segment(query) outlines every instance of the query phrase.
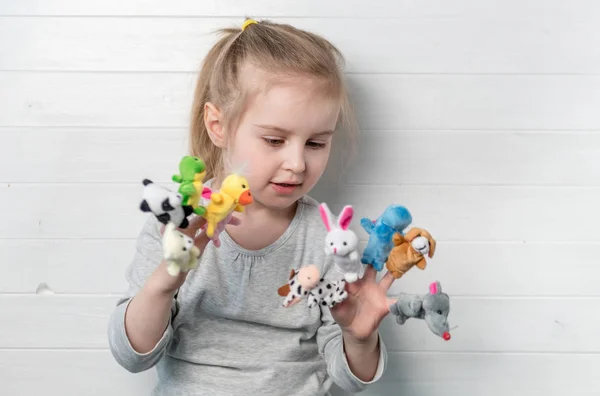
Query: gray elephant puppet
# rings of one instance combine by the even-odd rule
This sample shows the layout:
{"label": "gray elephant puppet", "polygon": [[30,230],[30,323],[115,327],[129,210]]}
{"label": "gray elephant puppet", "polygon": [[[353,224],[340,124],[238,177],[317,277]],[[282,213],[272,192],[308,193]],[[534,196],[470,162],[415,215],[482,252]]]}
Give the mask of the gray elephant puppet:
{"label": "gray elephant puppet", "polygon": [[450,308],[450,299],[448,295],[442,292],[441,282],[437,281],[430,284],[429,289],[429,293],[420,295],[416,294],[401,293],[397,299],[388,298],[390,313],[396,316],[396,320],[398,324],[403,325],[407,319],[412,318],[423,319],[431,331],[438,336],[447,341],[451,338],[448,320]]}

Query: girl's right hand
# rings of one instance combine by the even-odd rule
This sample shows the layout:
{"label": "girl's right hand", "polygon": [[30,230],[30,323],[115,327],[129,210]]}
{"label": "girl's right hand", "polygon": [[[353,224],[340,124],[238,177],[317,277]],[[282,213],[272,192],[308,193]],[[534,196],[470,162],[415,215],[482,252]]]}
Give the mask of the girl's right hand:
{"label": "girl's right hand", "polygon": [[[184,283],[190,271],[184,272],[180,272],[178,276],[171,276],[167,271],[167,262],[163,260],[157,268],[152,274],[148,280],[147,285],[153,291],[160,294],[174,294]],[[202,216],[194,216],[187,228],[183,229],[179,228],[176,230],[194,239],[194,242],[200,251],[200,258],[201,256],[210,239],[203,230],[198,233],[207,222]],[[230,224],[239,224],[239,219],[232,217]],[[163,225],[160,232],[162,237],[165,227]]]}

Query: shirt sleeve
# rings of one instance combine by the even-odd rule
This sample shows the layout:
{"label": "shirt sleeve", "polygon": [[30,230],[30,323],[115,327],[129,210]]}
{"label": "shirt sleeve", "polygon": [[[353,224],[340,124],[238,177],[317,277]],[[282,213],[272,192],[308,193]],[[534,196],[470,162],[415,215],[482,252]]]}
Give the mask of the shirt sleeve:
{"label": "shirt sleeve", "polygon": [[380,352],[377,370],[374,378],[370,381],[364,381],[355,376],[351,370],[344,350],[342,332],[340,327],[335,322],[328,308],[322,308],[322,321],[323,323],[317,332],[317,342],[320,354],[326,359],[328,372],[337,386],[350,393],[358,393],[366,389],[367,386],[376,382],[382,377],[385,372],[387,364],[387,349],[379,333],[378,338]]}
{"label": "shirt sleeve", "polygon": [[132,298],[138,293],[150,275],[160,264],[162,256],[162,248],[160,232],[161,223],[153,216],[149,216],[137,239],[135,253],[132,261],[126,270],[126,279],[129,286],[123,297],[119,299],[109,319],[108,328],[108,338],[109,348],[116,361],[123,367],[129,371],[135,373],[141,372],[153,367],[163,356],[167,346],[172,338],[173,331],[171,321],[176,312],[177,306],[175,297],[172,302],[171,315],[168,324],[161,338],[152,350],[142,354],[135,351],[130,342],[125,329],[125,315]]}

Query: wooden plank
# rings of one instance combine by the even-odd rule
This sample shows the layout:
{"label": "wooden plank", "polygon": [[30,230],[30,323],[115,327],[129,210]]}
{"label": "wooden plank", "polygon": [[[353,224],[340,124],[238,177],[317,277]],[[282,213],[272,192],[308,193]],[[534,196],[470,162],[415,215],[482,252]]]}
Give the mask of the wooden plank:
{"label": "wooden plank", "polygon": [[[388,371],[382,380],[365,391],[365,395],[383,395],[433,396],[441,394],[455,396],[478,393],[493,396],[502,396],[506,394],[515,394],[529,396],[543,394],[567,394],[575,396],[594,396],[597,392],[594,369],[600,362],[598,354],[477,354],[445,353],[390,353]],[[150,394],[156,380],[155,370],[150,370],[137,374],[130,374],[116,364],[108,350],[91,351],[73,350],[0,350],[0,369],[4,392],[9,395],[23,394],[27,395],[42,394],[50,396],[84,394],[88,396],[105,395],[122,396]],[[339,396],[346,394],[338,390],[332,394]],[[102,373],[102,375],[90,375],[90,373]]]}
{"label": "wooden plank", "polygon": [[155,369],[133,375],[118,365],[108,350],[0,350],[0,377],[2,384],[3,395],[44,395],[48,396],[71,395],[102,396],[109,395],[116,396],[149,395],[154,387],[157,378]]}
{"label": "wooden plank", "polygon": [[[126,289],[125,271],[135,252],[135,239],[34,239],[0,239],[0,271],[3,275],[0,279],[0,293],[35,293],[40,284],[46,284],[53,293],[96,294],[123,293]],[[25,263],[23,252],[27,252],[27,259]]]}
{"label": "wooden plank", "polygon": [[[484,352],[551,352],[574,353],[600,353],[600,343],[596,331],[600,323],[600,318],[589,313],[595,310],[599,302],[599,298],[465,298],[452,296],[449,320],[451,327],[458,326],[452,330],[452,339],[447,342],[432,334],[422,320],[412,319],[400,327],[391,316],[386,317],[380,328],[384,340],[390,351]],[[118,296],[10,295],[0,295],[0,310],[6,323],[20,324],[0,327],[0,348],[106,348],[108,344],[106,330],[108,320]]]}
{"label": "wooden plank", "polygon": [[[409,208],[413,217],[413,225],[427,228],[440,241],[480,242],[485,241],[519,241],[525,243],[534,241],[573,242],[598,242],[595,224],[590,217],[600,199],[600,188],[453,186],[338,185],[322,183],[310,194],[320,201],[326,201],[337,214],[346,203],[355,206],[356,219],[351,226],[364,241],[368,235],[360,228],[359,217],[376,218],[390,203],[399,203]],[[5,212],[4,220],[0,225],[0,238],[42,238],[135,238],[149,214],[139,211],[142,183],[129,184],[0,184],[0,205],[11,210]],[[171,183],[164,186],[174,189],[176,185]]]}
{"label": "wooden plank", "polygon": [[0,295],[0,309],[6,322],[14,325],[4,326],[0,331],[3,339],[0,343],[0,348],[108,348],[107,326],[109,317],[117,301],[118,296],[97,296],[83,295],[71,296],[49,295]]}
{"label": "wooden plank", "polygon": [[576,129],[593,129],[600,121],[594,106],[600,99],[600,91],[590,91],[600,85],[600,76],[576,75],[567,76],[545,75],[462,75],[458,76],[422,75],[355,75],[350,78],[351,93],[356,104],[357,116],[363,129],[509,129],[542,129],[553,130]]}
{"label": "wooden plank", "polygon": [[[400,394],[405,396],[470,395],[503,396],[507,394],[526,396],[569,394],[575,396],[591,396],[597,394],[595,366],[600,359],[598,354],[481,354],[459,353],[390,353],[388,371],[382,380],[365,391],[365,395],[391,396]],[[344,392],[338,392],[336,396],[343,396]]]}
{"label": "wooden plank", "polygon": [[[447,185],[600,186],[600,168],[596,165],[600,154],[600,134],[596,132],[485,131],[362,131],[359,141],[359,155],[345,168],[340,167],[339,156],[332,156],[331,163],[325,177],[336,182],[368,184],[388,184],[392,173],[395,183],[403,185]],[[89,183],[127,182],[136,183],[146,176],[160,183],[170,181],[181,156],[187,154],[187,130],[183,128],[29,128],[9,127],[0,129],[0,138],[4,143],[0,148],[0,182],[11,183],[85,182]],[[340,170],[344,177],[337,177]]]}
{"label": "wooden plank", "polygon": [[335,17],[339,18],[356,17],[364,18],[379,17],[442,17],[467,18],[472,17],[497,19],[518,14],[525,18],[559,17],[568,18],[596,14],[599,10],[597,2],[590,0],[576,0],[569,2],[562,0],[549,0],[544,2],[544,7],[540,7],[537,0],[496,0],[483,3],[466,0],[449,2],[441,0],[424,0],[417,3],[409,0],[400,0],[393,2],[371,2],[363,0],[321,2],[317,0],[299,1],[289,1],[259,0],[248,3],[232,0],[225,0],[209,2],[175,1],[167,4],[158,0],[133,0],[126,2],[115,0],[108,0],[98,3],[85,4],[74,0],[56,0],[50,1],[22,0],[17,2],[8,1],[0,3],[0,15],[43,15],[144,16],[237,16],[241,18],[247,15],[255,17],[262,16]]}
{"label": "wooden plank", "polygon": [[[427,291],[427,285],[434,280],[440,280],[445,291],[452,295],[469,296],[511,296],[534,297],[545,296],[584,297],[599,296],[600,273],[597,263],[598,243],[519,243],[439,242],[437,256],[430,260],[425,271],[414,269],[392,285],[389,293],[394,296],[400,292],[422,293]],[[115,293],[119,294],[126,290],[125,270],[134,252],[135,240],[129,239],[0,239],[0,293],[34,293],[41,283],[45,283],[54,293],[95,294]],[[22,261],[24,251],[28,252],[28,265],[14,265]],[[468,283],[464,279],[477,279]],[[576,266],[564,264],[575,262]]]}
{"label": "wooden plank", "polygon": [[[432,129],[443,130],[454,129],[487,130],[510,129],[546,129],[553,130],[600,129],[600,115],[593,104],[600,102],[600,75],[410,75],[349,75],[349,83],[362,129]],[[124,127],[187,127],[195,77],[195,73],[106,73],[0,72],[0,86],[13,94],[0,96],[0,126],[87,126]]]}
{"label": "wooden plank", "polygon": [[339,154],[332,156],[331,163],[325,177],[337,183],[386,184],[393,182],[403,185],[476,185],[573,186],[596,185],[600,179],[600,170],[597,164],[600,153],[600,134],[589,132],[493,131],[378,131],[366,130],[361,133],[358,156],[352,159],[348,166],[342,167]]}
{"label": "wooden plank", "polygon": [[[519,12],[484,22],[477,18],[382,18],[328,19],[325,24],[321,17],[299,18],[276,18],[276,22],[288,23],[324,36],[338,46],[347,59],[347,71],[354,73],[598,73],[600,69],[600,51],[595,49],[600,36],[595,24],[597,19],[587,14],[580,15],[577,21],[542,18],[531,20]],[[137,18],[74,18],[0,17],[0,36],[15,38],[0,42],[0,70],[141,71],[167,71],[196,72],[202,57],[217,39],[213,32],[220,28],[239,26],[241,18]],[[360,26],[360,29],[348,29],[347,25]],[[378,42],[373,46],[373,37]]]}
{"label": "wooden plank", "polygon": [[[143,185],[141,181],[135,185],[125,184],[2,184],[0,190],[0,203],[13,210],[6,213],[7,217],[0,230],[0,238],[33,238],[37,239],[74,238],[135,238],[149,215],[139,209]],[[175,189],[172,184],[166,186]]]}
{"label": "wooden plank", "polygon": [[[11,108],[0,109],[0,126],[25,126],[29,125],[46,126],[150,126],[158,127],[183,126],[187,125],[195,76],[191,74],[141,74],[53,73],[1,72],[0,83],[10,95],[0,96],[0,105],[12,103]],[[62,92],[57,97],[56,92]],[[95,106],[100,106],[95,109],[90,109]]]}
{"label": "wooden plank", "polygon": [[188,153],[188,138],[186,129],[157,128],[122,129],[118,128],[0,128],[0,137],[4,143],[0,148],[0,181],[7,183],[45,183],[62,182],[95,183],[120,182],[140,183],[145,177],[157,182],[170,182],[173,174],[177,172],[180,158]]}

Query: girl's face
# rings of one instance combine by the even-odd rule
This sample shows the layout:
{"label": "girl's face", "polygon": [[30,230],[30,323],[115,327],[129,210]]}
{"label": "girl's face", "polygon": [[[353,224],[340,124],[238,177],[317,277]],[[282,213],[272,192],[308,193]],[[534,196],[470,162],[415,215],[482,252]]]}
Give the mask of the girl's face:
{"label": "girl's face", "polygon": [[268,89],[260,90],[251,98],[234,134],[228,157],[233,167],[244,166],[244,174],[248,179],[255,202],[267,208],[276,209],[286,209],[295,203],[302,195],[306,194],[312,189],[324,172],[329,158],[333,132],[336,126],[340,110],[340,102],[325,94],[320,84],[313,79],[304,79],[296,78],[292,83],[271,85]]}

